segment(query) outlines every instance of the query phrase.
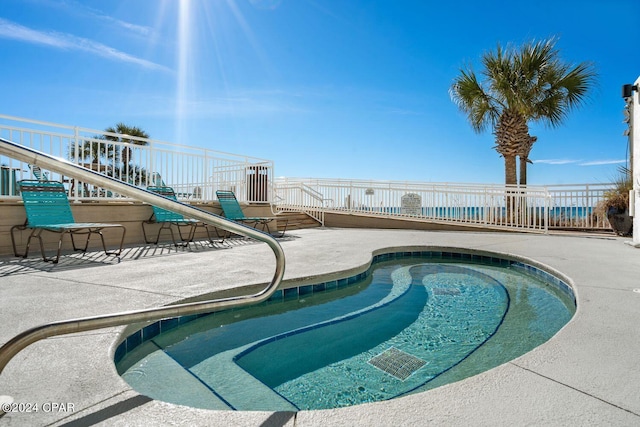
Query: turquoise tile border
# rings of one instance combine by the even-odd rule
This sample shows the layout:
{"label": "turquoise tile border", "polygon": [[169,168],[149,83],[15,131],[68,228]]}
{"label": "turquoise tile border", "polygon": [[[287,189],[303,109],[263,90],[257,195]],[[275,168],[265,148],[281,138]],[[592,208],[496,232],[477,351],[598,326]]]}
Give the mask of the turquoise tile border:
{"label": "turquoise tile border", "polygon": [[[265,303],[278,302],[316,293],[328,291],[352,285],[368,277],[374,265],[380,262],[413,257],[422,257],[431,260],[458,260],[476,263],[516,268],[534,276],[554,286],[567,295],[576,305],[576,299],[572,287],[560,278],[538,267],[519,261],[492,256],[459,251],[398,251],[374,255],[368,270],[346,278],[285,289],[276,291]],[[130,335],[117,346],[114,355],[114,363],[119,363],[128,353],[141,344],[155,337],[176,327],[205,316],[215,315],[215,313],[204,313],[204,314],[185,316],[174,318],[164,319],[146,326]]]}

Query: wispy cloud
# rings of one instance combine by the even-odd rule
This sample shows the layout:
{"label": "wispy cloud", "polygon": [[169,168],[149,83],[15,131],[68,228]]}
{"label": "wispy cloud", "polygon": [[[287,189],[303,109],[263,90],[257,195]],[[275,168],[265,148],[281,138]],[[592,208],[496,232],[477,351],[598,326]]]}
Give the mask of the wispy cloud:
{"label": "wispy cloud", "polygon": [[616,160],[600,160],[586,161],[579,159],[542,159],[540,160],[531,160],[536,164],[562,165],[573,164],[580,166],[596,166],[616,164],[621,164],[626,163],[626,159]]}
{"label": "wispy cloud", "polygon": [[75,0],[40,0],[37,2],[47,6],[72,12],[83,16],[101,20],[132,32],[145,36],[149,36],[153,32],[152,28],[145,26],[135,24],[112,17],[97,9],[93,8]]}
{"label": "wispy cloud", "polygon": [[542,159],[540,160],[532,160],[533,163],[538,164],[563,165],[568,164],[574,164],[579,162],[582,160],[566,159]]}
{"label": "wispy cloud", "polygon": [[600,160],[584,162],[579,164],[581,166],[595,166],[604,165],[619,164],[623,164],[627,162],[627,160],[625,159],[622,159],[618,160]]}
{"label": "wispy cloud", "polygon": [[46,32],[35,30],[0,18],[0,37],[3,38],[16,40],[28,43],[53,47],[58,49],[83,51],[112,60],[134,64],[149,69],[165,71],[171,71],[169,68],[141,58],[139,58],[116,49],[89,39],[78,37],[69,34],[50,31]]}
{"label": "wispy cloud", "polygon": [[87,13],[99,19],[115,25],[130,31],[144,36],[148,36],[152,34],[153,30],[149,27],[135,24],[115,18],[111,16],[107,15],[100,11],[92,8],[86,7],[82,5],[77,2],[72,2],[75,7],[84,7]]}

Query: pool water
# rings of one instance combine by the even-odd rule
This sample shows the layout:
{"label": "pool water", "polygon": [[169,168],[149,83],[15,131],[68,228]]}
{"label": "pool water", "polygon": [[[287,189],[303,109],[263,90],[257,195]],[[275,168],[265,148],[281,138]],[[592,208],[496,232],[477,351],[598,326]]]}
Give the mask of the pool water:
{"label": "pool water", "polygon": [[569,292],[542,280],[520,264],[466,262],[418,257],[410,257],[375,263],[364,279],[345,287],[270,301],[258,306],[222,312],[202,317],[153,337],[127,353],[116,365],[123,378],[137,391],[155,399],[202,408],[246,410],[302,410],[332,408],[390,399],[460,380],[492,368],[524,354],[552,337],[575,313],[575,304]]}

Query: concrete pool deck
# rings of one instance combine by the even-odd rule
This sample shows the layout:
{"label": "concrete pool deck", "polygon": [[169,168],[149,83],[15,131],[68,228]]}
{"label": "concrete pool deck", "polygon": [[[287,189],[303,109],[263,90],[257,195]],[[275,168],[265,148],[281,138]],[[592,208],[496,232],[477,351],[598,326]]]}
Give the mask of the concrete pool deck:
{"label": "concrete pool deck", "polygon": [[[39,410],[31,413],[10,412],[0,419],[0,425],[14,426],[151,425],[290,426],[527,425],[640,425],[640,293],[633,291],[640,287],[640,250],[624,244],[625,239],[610,236],[448,232],[356,229],[309,229],[292,231],[281,243],[287,258],[285,280],[305,281],[308,277],[341,271],[348,275],[368,264],[374,250],[411,246],[465,248],[514,255],[542,263],[570,277],[576,290],[578,309],[573,320],[547,343],[512,361],[474,377],[425,392],[393,400],[331,410],[290,413],[207,411],[155,401],[133,391],[117,374],[111,356],[124,328],[113,328],[46,339],[31,345],[16,356],[0,375],[0,394]],[[42,262],[35,253],[28,259],[0,258],[0,345],[29,328],[53,321],[153,307],[224,289],[268,282],[273,275],[274,257],[265,244],[231,243],[227,249],[197,246],[190,250],[161,247],[127,248],[120,262],[100,254],[68,255],[56,266]]]}

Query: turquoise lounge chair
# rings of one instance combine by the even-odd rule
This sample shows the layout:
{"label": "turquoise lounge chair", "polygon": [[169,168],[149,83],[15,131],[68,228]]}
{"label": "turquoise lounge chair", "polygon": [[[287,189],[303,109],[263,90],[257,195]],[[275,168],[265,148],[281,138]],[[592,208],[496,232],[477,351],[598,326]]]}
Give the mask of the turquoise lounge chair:
{"label": "turquoise lounge chair", "polygon": [[152,187],[167,187],[167,186],[164,182],[159,172],[152,172],[150,178],[150,184],[152,184]]}
{"label": "turquoise lounge chair", "polygon": [[[74,250],[86,252],[92,233],[100,236],[104,250],[107,255],[121,255],[126,229],[121,224],[103,223],[75,223],[65,188],[62,183],[54,181],[24,180],[18,182],[27,217],[25,224],[11,227],[11,233],[12,243],[15,256],[28,257],[31,239],[35,237],[39,240],[43,260],[55,263],[59,262],[62,243],[65,234],[69,234],[71,239]],[[45,231],[60,233],[56,258],[50,259],[45,256],[44,245],[41,234]],[[122,237],[118,251],[113,252],[107,251],[102,230],[108,228],[122,228]],[[24,255],[18,254],[14,234],[16,230],[33,229],[28,238]],[[87,236],[84,248],[77,248],[73,237],[78,234]]]}
{"label": "turquoise lounge chair", "polygon": [[[172,240],[175,246],[180,246],[176,241],[172,225],[177,227],[179,236],[183,246],[188,246],[189,243],[193,241],[197,227],[204,227],[207,233],[208,239],[211,244],[214,243],[207,224],[194,219],[189,219],[178,213],[174,212],[152,205],[153,212],[149,220],[143,221],[142,225],[144,237],[147,244],[158,244],[162,230],[169,230]],[[174,191],[171,187],[163,186],[154,186],[146,189],[172,200],[177,201],[176,195]],[[155,241],[149,240],[145,224],[159,224],[161,225],[158,231]],[[190,227],[186,238],[183,236],[181,227]],[[224,239],[218,241],[218,243],[223,243]]]}
{"label": "turquoise lounge chair", "polygon": [[[254,228],[258,228],[259,225],[262,230],[270,234],[269,223],[280,218],[272,217],[246,217],[243,212],[241,207],[235,196],[234,191],[228,191],[218,190],[216,193],[217,198],[221,206],[224,216],[228,219],[238,222],[247,223]],[[288,222],[285,218],[285,221],[284,229],[280,235],[280,237],[284,236]]]}
{"label": "turquoise lounge chair", "polygon": [[38,181],[49,181],[48,174],[47,172],[43,172],[40,166],[29,164],[29,167],[34,175]]}

